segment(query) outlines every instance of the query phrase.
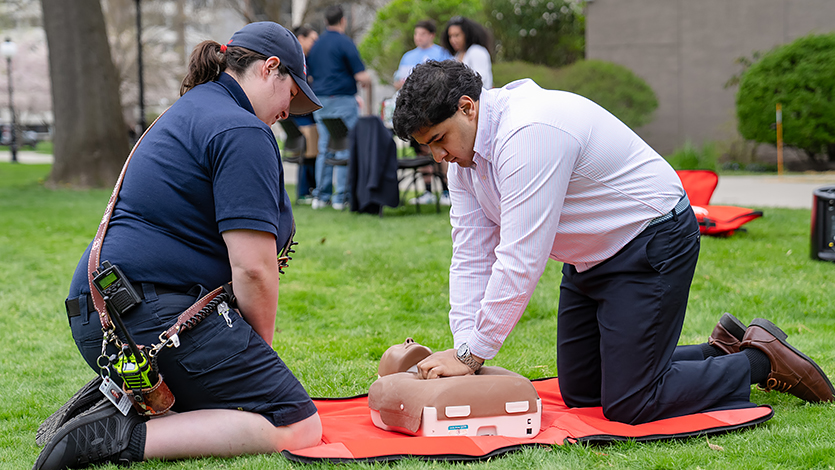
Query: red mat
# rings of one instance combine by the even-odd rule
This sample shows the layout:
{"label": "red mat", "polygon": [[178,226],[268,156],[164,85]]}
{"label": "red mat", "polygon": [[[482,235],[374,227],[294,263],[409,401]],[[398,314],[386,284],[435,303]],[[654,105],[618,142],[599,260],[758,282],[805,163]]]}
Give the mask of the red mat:
{"label": "red mat", "polygon": [[371,421],[366,395],[342,399],[314,399],[323,423],[323,443],[319,446],[283,453],[286,458],[298,462],[392,461],[412,456],[427,460],[447,460],[464,461],[485,459],[521,448],[526,445],[559,445],[578,442],[607,442],[623,440],[647,441],[689,437],[720,433],[754,426],[770,419],[774,413],[769,406],[701,413],[656,421],[638,425],[630,425],[609,421],[602,415],[602,408],[568,408],[561,398],[557,378],[533,381],[542,402],[542,428],[540,433],[532,439],[483,436],[415,437],[379,429]]}

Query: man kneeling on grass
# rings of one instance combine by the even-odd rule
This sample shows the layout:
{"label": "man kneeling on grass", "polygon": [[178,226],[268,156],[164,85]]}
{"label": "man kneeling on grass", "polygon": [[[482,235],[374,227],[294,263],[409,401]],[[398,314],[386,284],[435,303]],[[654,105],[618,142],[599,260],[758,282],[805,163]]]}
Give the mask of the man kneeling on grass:
{"label": "man kneeling on grass", "polygon": [[750,407],[750,384],[793,394],[812,403],[834,401],[832,384],[814,361],[787,343],[785,333],[768,320],[756,319],[747,327],[728,313],[720,320],[706,344],[677,346],[700,247],[699,227],[679,179],[668,163],[623,123],[595,103],[571,93],[541,89],[531,80],[519,80],[499,89],[483,90],[480,77],[460,62],[447,61],[418,64],[400,91],[393,120],[398,137],[428,145],[435,160],[457,164],[449,167],[453,253],[450,271],[450,321],[456,349],[438,352],[418,363],[419,375],[425,379],[471,374],[496,354],[525,309],[550,257],[563,263],[558,316],[557,343],[560,390],[567,405],[574,407],[602,407],[607,419],[634,424],[704,411]]}

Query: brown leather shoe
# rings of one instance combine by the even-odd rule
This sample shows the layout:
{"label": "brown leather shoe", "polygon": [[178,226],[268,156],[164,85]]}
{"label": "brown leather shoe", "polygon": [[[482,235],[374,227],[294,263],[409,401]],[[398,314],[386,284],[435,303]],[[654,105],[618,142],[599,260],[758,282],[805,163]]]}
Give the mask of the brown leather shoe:
{"label": "brown leather shoe", "polygon": [[766,391],[775,390],[791,394],[811,403],[835,401],[835,390],[826,375],[814,361],[793,347],[785,341],[786,334],[770,321],[763,319],[755,319],[747,329],[740,347],[744,349],[752,347],[760,350],[768,356],[771,364],[771,371],[766,381],[759,385]]}
{"label": "brown leather shoe", "polygon": [[736,353],[740,351],[740,345],[745,333],[747,327],[743,323],[730,313],[725,312],[715,327],[708,340],[708,344],[721,350],[726,354]]}

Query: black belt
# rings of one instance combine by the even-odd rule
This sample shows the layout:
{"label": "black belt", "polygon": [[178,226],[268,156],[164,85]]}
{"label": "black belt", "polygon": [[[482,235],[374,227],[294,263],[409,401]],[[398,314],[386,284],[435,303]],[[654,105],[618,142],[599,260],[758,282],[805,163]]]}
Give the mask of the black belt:
{"label": "black belt", "polygon": [[652,220],[648,226],[649,227],[659,224],[675,217],[679,214],[683,213],[690,205],[689,200],[686,194],[685,194],[671,211]]}
{"label": "black belt", "polygon": [[[81,310],[79,298],[67,299],[65,302],[68,318],[72,318],[81,315]],[[173,293],[185,293],[180,290],[172,289],[162,285],[152,284],[157,295]],[[96,311],[92,299],[91,294],[87,293],[82,296],[86,296],[87,312],[91,313]],[[144,291],[141,283],[134,283],[133,286],[140,298],[145,299]]]}

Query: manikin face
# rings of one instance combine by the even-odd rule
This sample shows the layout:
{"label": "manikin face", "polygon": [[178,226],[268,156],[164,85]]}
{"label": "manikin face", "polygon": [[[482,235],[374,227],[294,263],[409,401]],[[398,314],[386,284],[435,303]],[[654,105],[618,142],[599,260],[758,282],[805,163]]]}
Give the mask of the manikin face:
{"label": "manikin face", "polygon": [[413,136],[417,142],[428,146],[435,161],[440,162],[456,163],[463,167],[469,167],[473,165],[474,145],[477,128],[478,103],[467,96],[463,96],[459,101],[459,108],[453,116],[435,125],[418,130]]}
{"label": "manikin face", "polygon": [[457,25],[451,25],[448,30],[448,34],[449,42],[452,48],[457,52],[463,51],[466,43],[466,39],[461,27]]}
{"label": "manikin face", "polygon": [[417,47],[422,49],[426,49],[432,46],[434,42],[435,35],[427,30],[419,27],[414,29],[414,42]]}
{"label": "manikin face", "polygon": [[291,101],[301,90],[289,74],[282,77],[278,72],[277,67],[280,62],[277,57],[270,57],[259,69],[257,96],[250,100],[256,115],[260,120],[271,126],[279,120],[289,118],[289,109]]}
{"label": "manikin face", "polygon": [[382,356],[378,368],[378,375],[383,376],[399,372],[415,372],[411,369],[422,360],[431,355],[432,351],[428,348],[415,342],[412,338],[407,338],[405,342],[401,344],[394,345],[387,349]]}

